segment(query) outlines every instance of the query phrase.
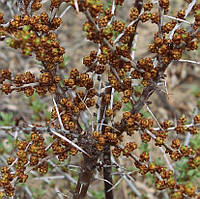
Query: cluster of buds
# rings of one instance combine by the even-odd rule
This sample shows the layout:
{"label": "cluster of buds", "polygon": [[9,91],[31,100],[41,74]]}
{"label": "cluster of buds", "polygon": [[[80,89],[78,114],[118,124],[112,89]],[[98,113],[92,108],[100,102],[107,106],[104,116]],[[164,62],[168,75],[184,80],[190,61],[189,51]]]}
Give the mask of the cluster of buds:
{"label": "cluster of buds", "polygon": [[[52,32],[59,27],[62,22],[61,18],[55,17],[51,20],[46,12],[43,12],[39,15],[35,15],[31,17],[29,15],[19,16],[15,16],[13,20],[12,19],[7,27],[0,26],[1,27],[0,31],[2,37],[8,36],[9,37],[5,42],[11,47],[17,49],[21,49],[21,53],[26,56],[31,56],[35,54],[37,60],[43,63],[44,67],[44,71],[37,80],[34,75],[29,72],[22,74],[17,74],[12,78],[10,72],[5,69],[0,70],[1,87],[1,91],[8,94],[15,90],[19,92],[22,91],[28,96],[33,96],[34,90],[40,95],[45,95],[48,90],[51,94],[56,92],[56,84],[59,83],[59,78],[55,74],[56,69],[59,64],[63,63],[63,54],[65,53],[65,49],[59,45],[56,34]],[[4,22],[2,13],[1,15],[1,24]],[[34,7],[37,2],[36,0],[32,5]]]}
{"label": "cluster of buds", "polygon": [[[20,183],[25,183],[28,177],[28,176],[26,168],[29,164],[30,167],[34,167],[34,169],[39,171],[44,174],[48,172],[48,166],[47,162],[41,161],[42,160],[48,155],[46,149],[45,151],[46,145],[44,142],[44,138],[36,132],[33,132],[30,137],[30,141],[24,141],[16,140],[15,144],[17,149],[16,156],[17,157],[9,157],[7,161],[9,167],[3,166],[1,169],[0,186],[4,188],[6,196],[12,197],[14,194],[14,189],[13,185],[14,181],[16,181]],[[16,172],[12,173],[10,167],[12,166],[14,166]]]}
{"label": "cluster of buds", "polygon": [[3,93],[8,94],[14,91],[20,92],[24,92],[24,94],[28,97],[33,95],[35,90],[40,96],[47,94],[47,91],[52,94],[56,92],[56,87],[60,80],[60,77],[55,75],[54,77],[51,72],[47,72],[41,73],[40,78],[36,79],[35,75],[29,71],[28,71],[23,74],[19,73],[17,74],[13,77],[11,77],[11,72],[6,69],[1,69],[0,72],[0,76],[2,84],[1,90]]}
{"label": "cluster of buds", "polygon": [[[34,89],[39,95],[44,95],[48,91],[51,93],[55,93],[56,89],[56,84],[59,83],[59,78],[55,74],[56,69],[59,64],[63,63],[63,54],[65,53],[65,49],[59,45],[56,34],[52,32],[59,27],[62,22],[61,18],[55,17],[51,20],[46,12],[43,12],[39,15],[35,15],[31,17],[27,15],[21,16],[15,16],[13,20],[10,21],[8,27],[1,26],[0,32],[2,37],[10,37],[5,41],[11,47],[17,49],[21,49],[22,54],[26,56],[32,56],[33,52],[36,56],[37,60],[43,63],[45,71],[49,71],[41,74],[38,80],[36,79],[34,75],[29,72],[22,74],[17,74],[13,77],[11,77],[11,73],[6,69],[2,69],[0,72],[1,91],[8,94],[15,90],[19,92],[22,91],[28,96],[30,96],[34,93]],[[2,13],[1,16],[1,24],[4,22]],[[37,2],[36,0],[32,6],[34,6]]]}

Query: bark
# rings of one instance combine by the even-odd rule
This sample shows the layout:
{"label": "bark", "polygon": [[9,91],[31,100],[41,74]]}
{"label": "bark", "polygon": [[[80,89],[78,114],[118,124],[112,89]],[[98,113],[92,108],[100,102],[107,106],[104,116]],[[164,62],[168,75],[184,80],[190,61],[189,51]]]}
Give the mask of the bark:
{"label": "bark", "polygon": [[[105,181],[104,181],[104,185],[105,199],[113,199],[113,192],[112,190],[108,192],[108,190],[112,188],[112,174],[111,176],[112,171],[112,167],[104,167],[103,171],[104,173],[104,180],[107,180]],[[111,160],[110,147],[109,145],[107,149],[104,153],[104,165],[111,165]],[[106,182],[107,181],[111,182],[110,183]]]}
{"label": "bark", "polygon": [[75,191],[73,199],[84,199],[86,197],[89,186],[92,180],[93,174],[96,167],[96,165],[97,159],[90,158],[86,156],[84,156],[84,159],[82,164],[81,171],[79,175],[79,177]]}
{"label": "bark", "polygon": [[[132,34],[128,43],[129,51],[130,54],[131,50],[131,49],[134,38],[135,38],[137,26],[139,21],[137,21],[134,25],[135,29],[135,33]],[[134,8],[135,6],[138,10],[140,14],[141,11],[143,6],[143,0],[136,0],[134,4]]]}

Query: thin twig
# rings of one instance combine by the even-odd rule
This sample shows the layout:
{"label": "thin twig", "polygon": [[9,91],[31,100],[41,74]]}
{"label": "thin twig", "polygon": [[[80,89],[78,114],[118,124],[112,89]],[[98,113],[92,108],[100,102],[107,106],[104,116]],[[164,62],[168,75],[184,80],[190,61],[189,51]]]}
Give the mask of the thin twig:
{"label": "thin twig", "polygon": [[165,15],[162,16],[168,18],[175,20],[185,23],[189,24],[190,26],[192,23],[183,19],[181,19],[176,17]]}
{"label": "thin twig", "polygon": [[66,13],[68,12],[71,7],[69,4],[68,8],[67,6],[64,11],[60,14],[60,18],[63,18]]}
{"label": "thin twig", "polygon": [[181,60],[177,60],[173,62],[183,62],[195,64],[200,65],[200,62],[191,60],[187,60],[179,59]]}

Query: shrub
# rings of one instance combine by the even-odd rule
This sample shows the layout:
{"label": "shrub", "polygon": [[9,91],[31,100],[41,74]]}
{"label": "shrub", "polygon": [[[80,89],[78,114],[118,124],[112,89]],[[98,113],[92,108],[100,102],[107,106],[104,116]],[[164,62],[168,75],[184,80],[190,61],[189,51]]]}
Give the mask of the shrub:
{"label": "shrub", "polygon": [[[45,180],[58,178],[52,171],[56,169],[62,174],[61,178],[66,178],[76,185],[72,191],[73,199],[84,199],[88,193],[88,189],[94,178],[94,174],[103,172],[104,189],[105,199],[113,199],[113,189],[124,179],[138,198],[144,197],[137,188],[133,176],[137,182],[139,175],[149,179],[157,190],[165,190],[164,196],[172,199],[193,198],[200,198],[199,188],[200,164],[199,130],[200,124],[199,104],[198,103],[192,118],[187,118],[183,115],[173,121],[158,119],[150,108],[150,97],[162,87],[167,91],[166,85],[167,69],[180,62],[184,62],[199,65],[197,61],[180,59],[186,52],[197,50],[200,39],[200,4],[194,0],[188,0],[184,1],[186,9],[179,10],[174,17],[169,14],[169,0],[149,1],[136,0],[127,12],[128,19],[124,22],[118,14],[124,5],[124,0],[114,0],[110,2],[105,2],[98,0],[76,0],[72,1],[51,0],[49,8],[42,6],[48,1],[34,0],[19,0],[14,2],[8,1],[14,7],[18,8],[19,14],[9,18],[0,12],[0,39],[16,52],[20,51],[22,55],[34,57],[39,63],[40,70],[39,74],[28,71],[17,73],[4,67],[0,71],[0,89],[3,95],[11,95],[15,92],[26,95],[30,107],[34,113],[32,118],[37,124],[32,121],[24,121],[22,126],[16,121],[12,121],[13,113],[1,113],[2,120],[0,128],[2,133],[6,131],[13,154],[4,156],[8,166],[2,166],[0,177],[0,198],[12,197],[17,193],[16,188],[17,184],[25,183],[30,175],[51,173],[56,176],[45,176]],[[83,58],[83,64],[81,68],[75,66],[71,69],[66,69],[66,61],[71,58],[66,56],[64,48],[58,38],[58,32],[62,25],[62,18],[71,6],[77,14],[82,13],[86,18],[82,28],[86,37],[96,48]],[[137,50],[136,41],[138,26],[148,21],[157,26],[157,30],[149,47],[150,56],[145,55],[141,58],[134,57]],[[76,156],[80,163],[80,167],[76,165],[79,169],[78,175],[69,171],[71,156]],[[132,160],[134,164],[126,173],[120,164],[121,156]],[[50,117],[47,110],[49,105],[39,101],[45,96],[51,96],[53,103]],[[30,197],[41,198],[44,193],[32,195],[29,189],[23,185]],[[161,150],[160,157],[154,154],[153,148]],[[1,152],[2,156],[9,153],[2,145]],[[60,197],[64,196],[59,191],[55,183],[53,186]],[[118,181],[114,184],[113,176],[117,171]],[[102,198],[102,194],[100,191],[95,197]],[[67,9],[62,9],[64,4]]]}

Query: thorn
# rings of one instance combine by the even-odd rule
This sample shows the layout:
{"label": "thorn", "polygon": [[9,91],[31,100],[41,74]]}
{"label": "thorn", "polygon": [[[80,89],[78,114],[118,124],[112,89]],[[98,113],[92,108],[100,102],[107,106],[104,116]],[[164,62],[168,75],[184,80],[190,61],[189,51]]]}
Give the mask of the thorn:
{"label": "thorn", "polygon": [[77,12],[79,14],[80,13],[79,9],[78,2],[77,0],[74,0],[74,4]]}

